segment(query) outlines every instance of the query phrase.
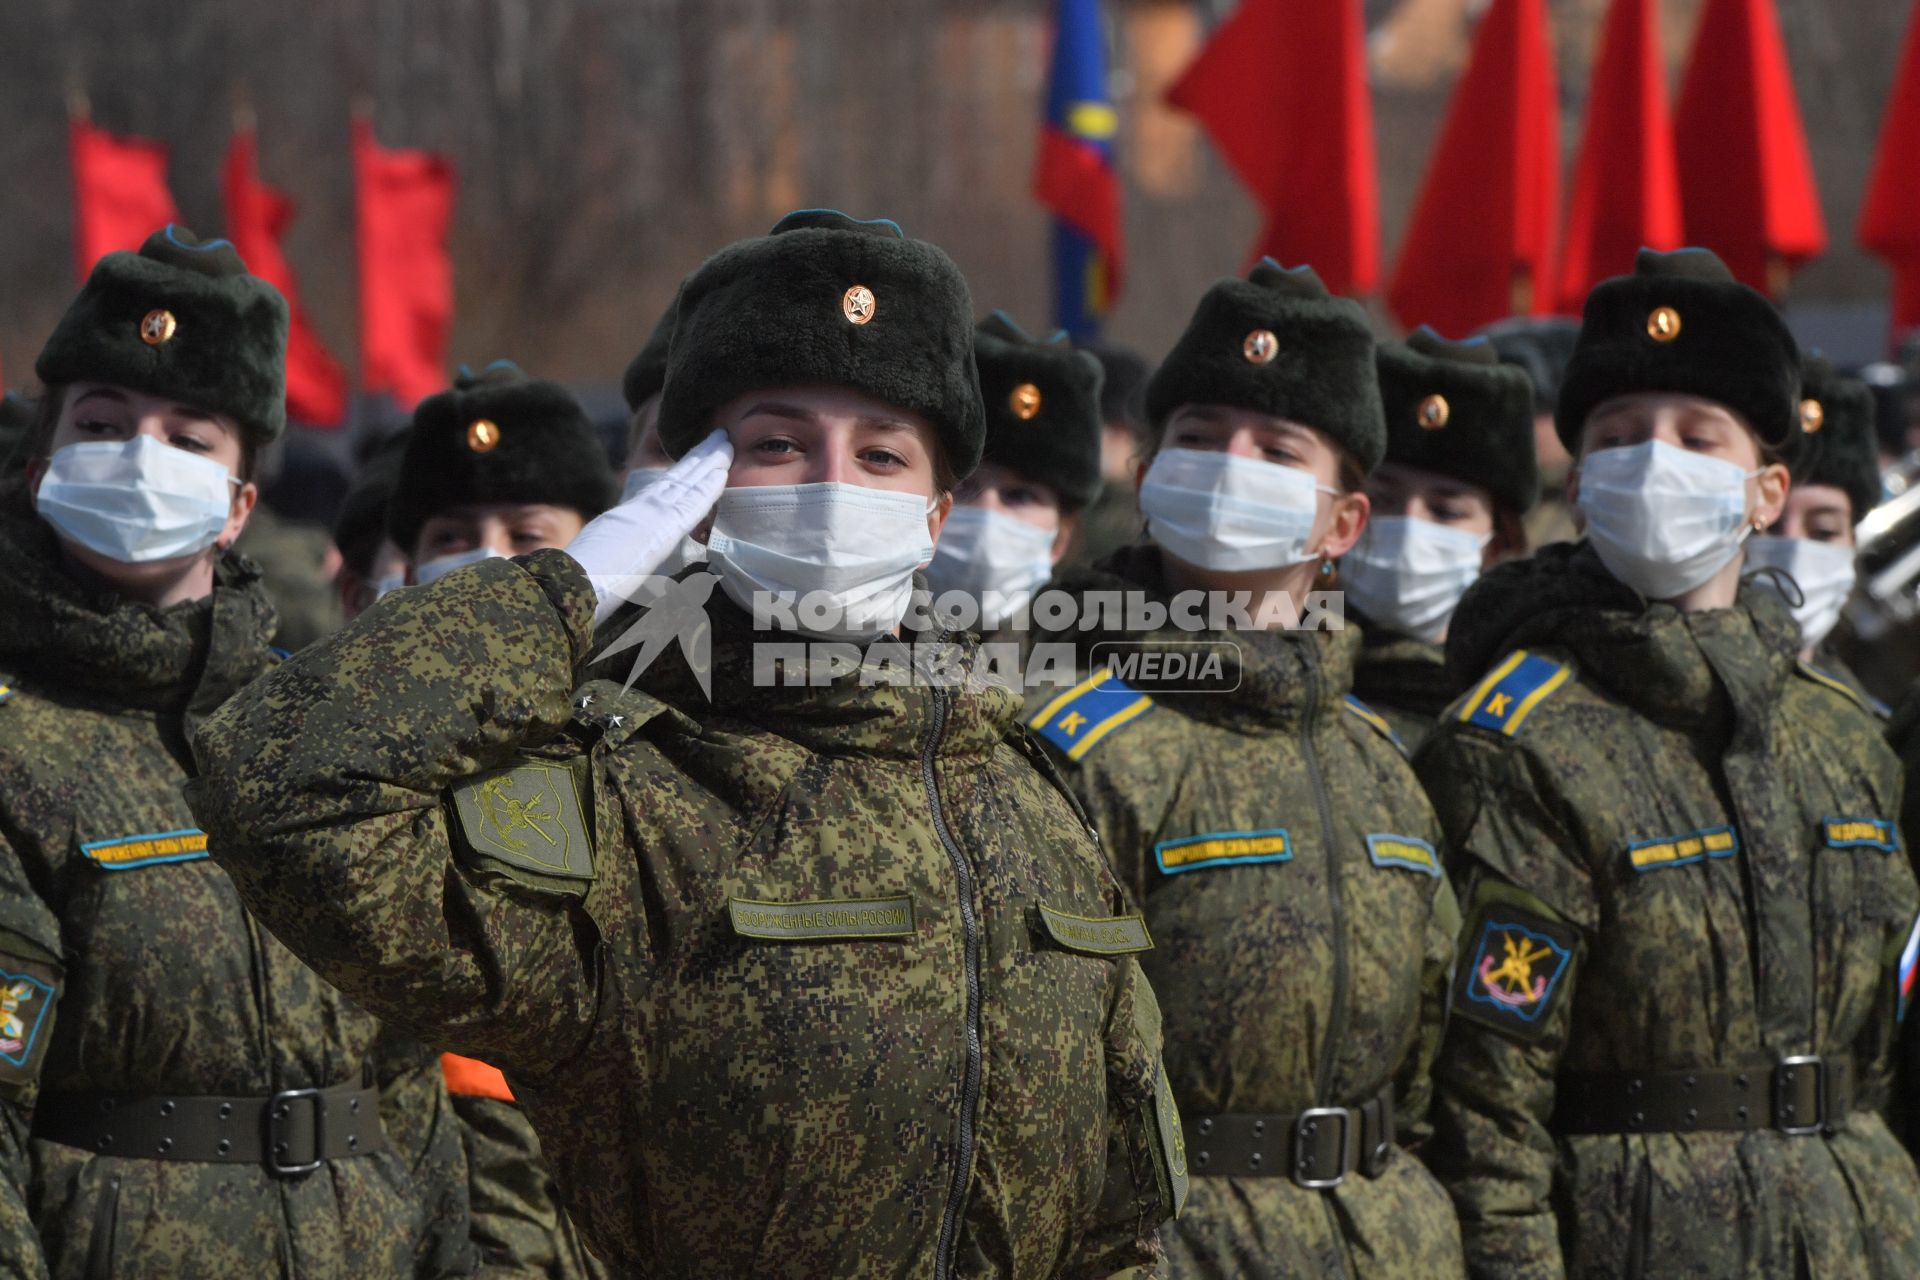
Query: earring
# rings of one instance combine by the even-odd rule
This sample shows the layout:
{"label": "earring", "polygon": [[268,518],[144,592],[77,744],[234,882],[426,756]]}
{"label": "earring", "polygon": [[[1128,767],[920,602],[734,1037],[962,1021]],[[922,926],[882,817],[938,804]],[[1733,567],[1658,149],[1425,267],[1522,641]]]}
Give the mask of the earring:
{"label": "earring", "polygon": [[1334,571],[1334,567],[1330,559],[1323,558],[1319,565],[1318,572],[1322,578],[1331,577]]}

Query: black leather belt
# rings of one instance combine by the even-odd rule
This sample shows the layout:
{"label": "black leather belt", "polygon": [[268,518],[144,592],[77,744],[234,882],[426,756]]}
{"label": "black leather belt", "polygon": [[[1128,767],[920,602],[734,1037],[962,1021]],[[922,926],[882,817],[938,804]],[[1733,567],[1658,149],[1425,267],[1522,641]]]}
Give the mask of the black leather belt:
{"label": "black leather belt", "polygon": [[1316,1107],[1291,1115],[1218,1114],[1186,1116],[1183,1126],[1190,1171],[1199,1176],[1286,1177],[1305,1189],[1335,1188],[1356,1171],[1370,1178],[1380,1175],[1394,1152],[1396,1139],[1392,1085],[1358,1107]]}
{"label": "black leather belt", "polygon": [[1777,1063],[1749,1068],[1656,1072],[1563,1073],[1559,1078],[1552,1128],[1562,1134],[1775,1130],[1795,1136],[1834,1131],[1854,1107],[1854,1066],[1850,1055],[1785,1057]]}
{"label": "black leather belt", "polygon": [[42,1095],[32,1115],[32,1136],[104,1155],[135,1159],[258,1164],[275,1176],[292,1177],[312,1172],[329,1160],[372,1154],[386,1147],[377,1090],[354,1083],[323,1089],[287,1089],[267,1097],[139,1096],[88,1093]]}

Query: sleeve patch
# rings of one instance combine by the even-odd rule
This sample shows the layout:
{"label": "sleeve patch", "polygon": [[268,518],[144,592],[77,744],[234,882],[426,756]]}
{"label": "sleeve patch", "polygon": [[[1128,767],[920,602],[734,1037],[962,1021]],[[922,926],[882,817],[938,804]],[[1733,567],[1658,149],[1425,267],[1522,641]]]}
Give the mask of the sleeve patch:
{"label": "sleeve patch", "polygon": [[1152,950],[1153,944],[1143,916],[1138,914],[1116,917],[1086,917],[1055,910],[1043,904],[1038,909],[1043,928],[1056,944],[1068,950],[1103,956],[1132,954]]}
{"label": "sleeve patch", "polygon": [[199,829],[190,828],[163,832],[126,835],[83,843],[79,848],[83,856],[103,871],[121,871],[161,864],[200,860],[208,857],[208,836]]}
{"label": "sleeve patch", "polygon": [[1391,741],[1404,755],[1407,751],[1406,746],[1388,720],[1352,694],[1348,694],[1345,698],[1346,708]]}
{"label": "sleeve patch", "polygon": [[1897,979],[1898,983],[1898,1019],[1903,1023],[1907,1015],[1914,987],[1917,963],[1920,959],[1920,917],[1917,917],[1899,958]]}
{"label": "sleeve patch", "polygon": [[1533,1041],[1544,1031],[1547,1013],[1554,1007],[1573,962],[1577,940],[1571,929],[1509,905],[1493,903],[1476,916],[1468,961],[1456,968],[1451,1005],[1453,1013],[1522,1041]]}
{"label": "sleeve patch", "polygon": [[53,966],[14,955],[0,955],[0,1085],[30,1086],[37,1077],[51,1015],[59,990],[59,974]]}
{"label": "sleeve patch", "polygon": [[1892,822],[1866,817],[1827,817],[1821,823],[1822,835],[1827,846],[1834,849],[1871,848],[1886,853],[1899,852],[1900,838],[1897,828]]}
{"label": "sleeve patch", "polygon": [[1153,709],[1152,699],[1113,675],[1110,668],[1105,668],[1048,702],[1031,720],[1028,726],[1074,761],[1079,761],[1102,740]]}
{"label": "sleeve patch", "polygon": [[1503,661],[1471,691],[1457,713],[1459,721],[1515,737],[1526,720],[1539,705],[1561,687],[1571,675],[1571,667],[1518,649]]}
{"label": "sleeve patch", "polygon": [[1173,874],[1228,865],[1246,865],[1289,861],[1292,855],[1288,833],[1284,828],[1257,831],[1210,833],[1157,842],[1154,847],[1155,862],[1163,874]]}
{"label": "sleeve patch", "polygon": [[525,762],[470,777],[453,790],[454,808],[462,834],[475,860],[482,866],[539,889],[577,893],[595,878],[594,863],[578,788],[572,770],[560,763]]}
{"label": "sleeve patch", "polygon": [[1366,836],[1369,858],[1376,867],[1409,869],[1440,878],[1442,873],[1434,845],[1415,837],[1383,833],[1373,833]]}
{"label": "sleeve patch", "polygon": [[1709,858],[1718,859],[1735,856],[1739,846],[1737,834],[1731,827],[1721,826],[1679,835],[1657,837],[1629,843],[1627,849],[1629,862],[1635,871],[1641,873],[1692,864]]}

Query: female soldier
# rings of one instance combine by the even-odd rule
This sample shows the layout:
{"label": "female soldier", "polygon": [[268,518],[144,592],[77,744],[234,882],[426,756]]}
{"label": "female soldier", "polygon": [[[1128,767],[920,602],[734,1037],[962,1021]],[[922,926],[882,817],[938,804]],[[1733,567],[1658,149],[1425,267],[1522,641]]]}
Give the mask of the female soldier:
{"label": "female soldier", "polygon": [[1385,459],[1366,481],[1372,510],[1366,532],[1339,566],[1347,603],[1363,625],[1364,639],[1353,684],[1357,695],[1388,719],[1410,750],[1417,748],[1440,711],[1458,691],[1445,682],[1443,641],[1459,598],[1485,568],[1525,549],[1523,519],[1537,494],[1530,383],[1522,369],[1499,361],[1493,345],[1484,339],[1452,344],[1423,326],[1405,343],[1383,343],[1376,357],[1388,432]]}
{"label": "female soldier", "polygon": [[422,1056],[381,1057],[373,1019],[306,968],[249,916],[181,799],[191,733],[224,699],[269,667],[273,616],[253,565],[227,551],[254,506],[253,459],[282,430],[286,303],[246,269],[231,246],[169,226],[139,250],[102,258],[35,366],[46,389],[27,478],[0,495],[0,536],[9,570],[0,598],[0,666],[10,690],[0,714],[0,1149],[3,1159],[0,1266],[10,1274],[342,1277],[468,1274],[464,1164],[437,1070]]}
{"label": "female soldier", "polygon": [[[715,256],[683,284],[659,424],[676,470],[594,522],[568,550],[472,565],[425,589],[396,592],[326,644],[286,665],[201,732],[208,772],[191,797],[257,907],[329,976],[454,1049],[500,1065],[532,1118],[582,1232],[614,1269],[683,1276],[1104,1276],[1150,1265],[1184,1179],[1172,1106],[1158,1062],[1158,1011],[1131,955],[1150,944],[1070,802],[1024,754],[1014,695],[987,682],[900,678],[836,642],[810,672],[805,637],[857,637],[910,662],[894,633],[950,504],[952,484],[977,464],[984,435],[966,286],[949,258],[890,224],[812,210]],[[575,691],[599,595],[645,575],[711,508],[710,573],[691,574],[640,623],[669,622],[671,648],[627,691],[627,654]]]}
{"label": "female soldier", "polygon": [[1493,569],[1463,600],[1448,641],[1450,666],[1489,672],[1435,729],[1419,768],[1470,887],[1446,1044],[1437,1071],[1435,1165],[1459,1204],[1470,1266],[1478,1275],[1887,1277],[1920,1275],[1920,1178],[1878,1114],[1919,897],[1895,832],[1900,772],[1868,713],[1845,688],[1795,662],[1798,632],[1773,593],[1741,586],[1743,542],[1781,517],[1789,482],[1780,458],[1799,430],[1799,353],[1776,311],[1704,250],[1641,254],[1636,271],[1593,291],[1559,406],[1559,430],[1578,463],[1573,493],[1588,539]]}
{"label": "female soldier", "polygon": [[[1459,1273],[1459,1237],[1448,1198],[1419,1162],[1396,1150],[1396,1138],[1422,1123],[1457,915],[1438,860],[1435,818],[1384,721],[1348,694],[1359,635],[1350,630],[1187,630],[1176,624],[1151,632],[1099,627],[1078,634],[1085,681],[1044,705],[1030,723],[1058,754],[1124,880],[1144,908],[1157,946],[1143,961],[1167,1014],[1167,1069],[1182,1110],[1193,1189],[1186,1213],[1167,1235],[1171,1274],[1227,1277],[1317,1275],[1432,1277]],[[1361,535],[1369,507],[1360,485],[1385,444],[1372,338],[1359,305],[1329,296],[1314,273],[1266,264],[1213,287],[1148,389],[1148,411],[1160,438],[1140,489],[1149,540],[1059,584],[1085,601],[1125,596],[1127,610],[1198,619],[1192,601],[1302,599]],[[1221,659],[1202,687],[1143,676],[1197,652]]]}
{"label": "female soldier", "polygon": [[975,332],[975,351],[988,421],[982,464],[961,486],[926,578],[935,597],[954,591],[965,593],[978,605],[977,628],[989,636],[1025,610],[1035,592],[1049,580],[1078,533],[1080,513],[1098,496],[1101,484],[1100,364],[1092,355],[1074,349],[1062,332],[1043,343],[1030,338],[1003,312],[994,312]]}

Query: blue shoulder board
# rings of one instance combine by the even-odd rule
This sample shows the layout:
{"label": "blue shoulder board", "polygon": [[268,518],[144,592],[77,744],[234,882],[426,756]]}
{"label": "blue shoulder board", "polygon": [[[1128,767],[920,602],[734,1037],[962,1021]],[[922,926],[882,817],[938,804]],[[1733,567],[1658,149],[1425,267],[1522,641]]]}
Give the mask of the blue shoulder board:
{"label": "blue shoulder board", "polygon": [[4,683],[0,683],[0,704],[8,700],[13,696],[14,692],[13,688],[9,685]]}
{"label": "blue shoulder board", "polygon": [[1566,682],[1572,672],[1571,666],[1517,649],[1492,670],[1466,697],[1456,713],[1458,721],[1515,737],[1530,714]]}
{"label": "blue shoulder board", "polygon": [[1798,659],[1796,665],[1801,674],[1851,700],[1881,720],[1891,719],[1892,708],[1835,676],[1821,670],[1804,659]]}
{"label": "blue shoulder board", "polygon": [[1388,720],[1378,712],[1369,707],[1354,695],[1350,693],[1344,698],[1347,709],[1391,741],[1403,754],[1407,754],[1407,749]]}
{"label": "blue shoulder board", "polygon": [[1152,699],[1111,674],[1111,669],[1104,668],[1047,703],[1029,722],[1028,726],[1066,755],[1069,760],[1079,761],[1103,739],[1153,709]]}

